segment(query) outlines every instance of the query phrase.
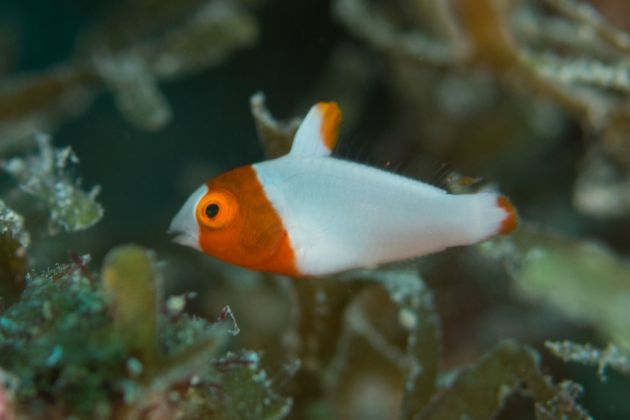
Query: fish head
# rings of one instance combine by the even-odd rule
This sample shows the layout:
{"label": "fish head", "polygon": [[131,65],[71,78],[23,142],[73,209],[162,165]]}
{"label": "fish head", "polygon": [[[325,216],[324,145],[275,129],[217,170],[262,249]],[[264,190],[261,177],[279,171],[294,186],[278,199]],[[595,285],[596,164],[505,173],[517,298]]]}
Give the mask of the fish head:
{"label": "fish head", "polygon": [[220,175],[199,187],[186,201],[171,223],[169,233],[175,234],[174,241],[183,245],[189,246],[230,263],[254,269],[264,269],[266,265],[277,253],[286,237],[286,233],[278,216],[267,198],[252,166],[243,166]]}

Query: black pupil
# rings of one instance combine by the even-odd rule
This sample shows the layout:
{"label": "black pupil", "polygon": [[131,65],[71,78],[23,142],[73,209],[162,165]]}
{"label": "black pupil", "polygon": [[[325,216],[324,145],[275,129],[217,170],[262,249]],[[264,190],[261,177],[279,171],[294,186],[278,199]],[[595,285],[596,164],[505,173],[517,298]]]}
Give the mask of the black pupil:
{"label": "black pupil", "polygon": [[219,211],[219,207],[218,204],[213,203],[213,204],[208,205],[205,210],[206,215],[210,218],[212,218],[216,217]]}

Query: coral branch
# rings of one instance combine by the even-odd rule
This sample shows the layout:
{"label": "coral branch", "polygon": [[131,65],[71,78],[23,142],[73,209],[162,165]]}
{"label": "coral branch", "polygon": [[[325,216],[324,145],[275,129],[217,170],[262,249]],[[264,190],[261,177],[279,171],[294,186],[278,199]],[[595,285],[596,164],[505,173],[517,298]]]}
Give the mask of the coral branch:
{"label": "coral branch", "polygon": [[544,344],[553,354],[566,362],[575,362],[587,365],[592,365],[597,366],[599,375],[602,381],[606,381],[606,371],[609,367],[630,377],[630,353],[613,344],[608,345],[606,349],[598,349],[589,344],[579,344],[568,341],[558,342],[548,341]]}
{"label": "coral branch", "polygon": [[162,127],[170,120],[170,109],[157,87],[157,80],[174,79],[219,64],[234,50],[252,45],[257,37],[257,26],[250,14],[235,2],[218,0],[202,2],[179,27],[172,28],[162,35],[136,41],[132,44],[109,49],[96,45],[91,59],[77,58],[50,70],[27,76],[17,76],[3,81],[0,93],[0,146],[34,131],[51,131],[60,120],[80,114],[90,105],[95,95],[104,85],[111,88],[124,115],[140,128],[154,130]]}
{"label": "coral branch", "polygon": [[68,168],[77,163],[78,159],[70,147],[54,149],[48,136],[40,134],[36,138],[39,149],[39,155],[34,155],[23,158],[14,158],[0,162],[0,168],[7,172],[17,180],[21,190],[45,203],[50,211],[50,232],[55,234],[58,230],[71,231],[77,231],[87,229],[96,223],[103,217],[104,209],[95,199],[99,191],[99,187],[94,187],[88,192],[83,191],[78,180],[73,180],[68,173]]}

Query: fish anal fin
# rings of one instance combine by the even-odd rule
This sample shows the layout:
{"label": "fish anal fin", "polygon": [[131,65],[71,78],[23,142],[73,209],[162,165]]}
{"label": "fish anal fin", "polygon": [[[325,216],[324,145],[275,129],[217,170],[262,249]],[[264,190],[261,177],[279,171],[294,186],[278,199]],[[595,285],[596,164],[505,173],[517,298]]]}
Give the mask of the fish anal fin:
{"label": "fish anal fin", "polygon": [[338,137],[339,127],[342,117],[340,109],[336,102],[319,102],[311,108],[298,129],[290,153],[295,155],[308,156],[329,156],[335,148]]}

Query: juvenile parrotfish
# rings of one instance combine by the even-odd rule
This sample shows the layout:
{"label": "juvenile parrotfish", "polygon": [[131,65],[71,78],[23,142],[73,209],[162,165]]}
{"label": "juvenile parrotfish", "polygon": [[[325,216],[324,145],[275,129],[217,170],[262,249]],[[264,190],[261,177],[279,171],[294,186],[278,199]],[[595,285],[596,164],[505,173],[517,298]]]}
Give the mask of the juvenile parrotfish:
{"label": "juvenile parrotfish", "polygon": [[188,199],[170,224],[170,232],[177,234],[175,242],[190,246],[227,262],[254,270],[298,277],[327,275],[355,268],[372,268],[385,263],[409,259],[436,252],[448,247],[474,244],[498,234],[508,234],[518,226],[516,212],[506,197],[493,193],[455,195],[423,182],[359,163],[340,159],[330,156],[336,144],[341,113],[335,102],[321,103],[313,106],[297,130],[290,152],[279,158],[237,168],[213,178],[196,190]]}

